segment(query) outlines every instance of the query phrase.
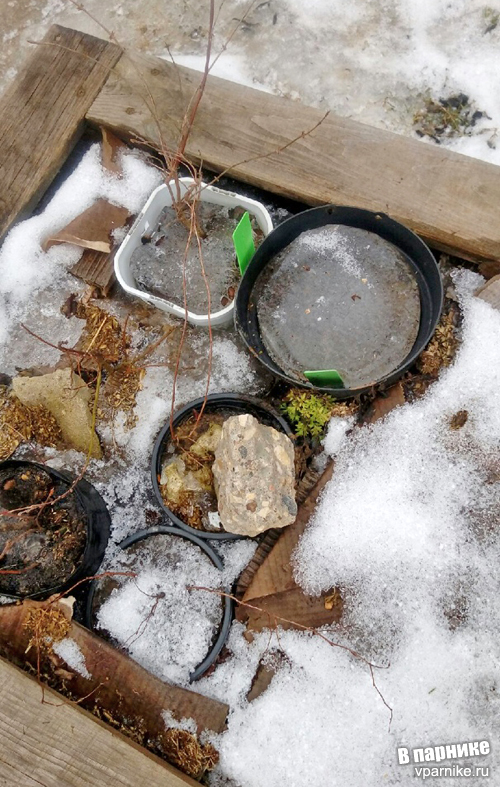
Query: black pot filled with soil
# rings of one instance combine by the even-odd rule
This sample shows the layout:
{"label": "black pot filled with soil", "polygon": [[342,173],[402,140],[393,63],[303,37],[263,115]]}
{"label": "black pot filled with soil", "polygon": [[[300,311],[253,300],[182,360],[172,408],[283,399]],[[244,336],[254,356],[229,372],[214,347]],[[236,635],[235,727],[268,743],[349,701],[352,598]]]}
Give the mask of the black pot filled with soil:
{"label": "black pot filled with soil", "polygon": [[74,479],[68,474],[34,462],[12,460],[0,463],[0,594],[14,598],[45,598],[55,593],[64,593],[83,579],[96,573],[101,563],[109,536],[110,518],[102,498],[90,483],[81,478],[71,490]]}
{"label": "black pot filled with soil", "polygon": [[203,397],[191,402],[177,412],[173,420],[174,440],[171,433],[170,422],[165,425],[157,437],[153,451],[151,468],[153,488],[160,506],[174,525],[203,539],[228,540],[244,537],[224,531],[217,514],[217,504],[211,468],[214,458],[214,444],[225,420],[234,415],[250,414],[263,424],[290,436],[292,431],[286,421],[271,408],[253,397],[232,393],[208,395],[202,417],[196,425],[197,418],[204,401]]}
{"label": "black pot filled with soil", "polygon": [[112,565],[108,566],[109,576],[92,582],[86,605],[85,625],[127,653],[145,668],[162,679],[175,683],[191,682],[201,677],[216,660],[227,639],[232,621],[233,607],[228,594],[191,589],[191,585],[219,590],[221,586],[222,560],[206,541],[175,527],[157,526],[134,534],[120,543]]}
{"label": "black pot filled with soil", "polygon": [[327,205],[302,212],[283,222],[265,239],[254,255],[240,283],[235,304],[235,325],[249,349],[271,372],[294,386],[313,387],[332,393],[338,398],[348,398],[367,391],[375,384],[391,384],[409,369],[431,338],[441,314],[443,289],[437,263],[425,243],[407,228],[384,214],[348,207]]}

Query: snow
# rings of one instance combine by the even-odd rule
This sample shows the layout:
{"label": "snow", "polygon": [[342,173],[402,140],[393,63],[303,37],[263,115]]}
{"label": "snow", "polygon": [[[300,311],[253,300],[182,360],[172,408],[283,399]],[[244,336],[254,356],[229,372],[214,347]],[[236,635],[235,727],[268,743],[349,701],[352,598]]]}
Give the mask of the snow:
{"label": "snow", "polygon": [[355,422],[355,417],[335,417],[330,420],[328,427],[328,430],[323,442],[324,449],[327,454],[333,457],[338,453],[344,442],[347,433],[353,426]]}
{"label": "snow", "polygon": [[[221,744],[222,770],[245,787],[276,787],[286,781],[292,785],[400,784],[404,772],[395,764],[397,745],[413,747],[445,741],[497,739],[500,729],[496,688],[500,679],[500,621],[498,564],[500,537],[496,523],[500,499],[500,481],[492,474],[500,445],[500,413],[494,405],[500,379],[500,313],[469,294],[478,278],[470,273],[457,281],[465,316],[463,343],[455,363],[421,401],[396,409],[385,420],[351,434],[337,452],[335,473],[295,554],[297,577],[306,591],[315,595],[335,586],[343,589],[345,607],[342,628],[332,637],[384,668],[374,670],[377,685],[395,714],[388,734],[389,712],[372,686],[366,663],[309,635],[281,633],[279,643],[289,662],[277,675],[268,691],[248,708],[242,703],[233,712]],[[468,410],[468,422],[459,430],[450,430],[450,419],[459,410]]]}
{"label": "snow", "polygon": [[[56,233],[89,207],[100,197],[137,212],[160,179],[160,173],[133,154],[123,156],[123,177],[119,178],[103,169],[100,158],[100,145],[95,144],[87,152],[72,174],[64,181],[42,213],[36,215],[14,226],[8,234],[0,251],[0,297],[0,362],[4,372],[10,372],[24,360],[16,355],[16,342],[7,343],[12,327],[22,321],[33,303],[37,300],[42,330],[49,326],[52,333],[60,327],[65,333],[58,338],[63,341],[71,340],[73,324],[59,314],[61,303],[54,303],[53,292],[56,288],[71,287],[74,280],[68,276],[67,269],[76,263],[84,250],[67,244],[56,245],[44,253],[41,247],[44,240]],[[53,350],[49,356],[46,352],[41,362],[47,361],[45,356],[57,358],[59,353]]]}
{"label": "snow", "polygon": [[67,637],[57,642],[53,643],[52,648],[53,652],[57,655],[71,668],[85,678],[91,679],[91,675],[87,669],[84,656],[78,645],[73,639]]}
{"label": "snow", "polygon": [[209,652],[222,620],[223,600],[219,593],[188,589],[193,586],[223,591],[229,587],[253,554],[255,543],[234,543],[223,545],[224,570],[220,571],[197,545],[191,544],[178,536],[163,534],[153,536],[116,555],[108,570],[115,572],[134,571],[135,577],[116,577],[118,585],[97,609],[97,629],[105,632],[126,649],[135,660],[161,679],[187,686],[190,675]]}

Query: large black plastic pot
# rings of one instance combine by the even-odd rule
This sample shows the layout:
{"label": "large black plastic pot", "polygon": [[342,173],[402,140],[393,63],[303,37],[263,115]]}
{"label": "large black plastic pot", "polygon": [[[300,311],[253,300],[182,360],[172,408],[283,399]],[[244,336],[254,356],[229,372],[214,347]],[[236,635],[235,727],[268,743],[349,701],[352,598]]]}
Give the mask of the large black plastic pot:
{"label": "large black plastic pot", "polygon": [[[78,507],[86,520],[87,534],[85,548],[78,567],[68,579],[62,583],[22,598],[44,599],[54,594],[64,593],[84,579],[97,573],[103,559],[110,533],[110,517],[103,499],[94,487],[84,479],[80,479],[72,492],[76,500]],[[62,471],[58,471],[42,464],[20,460],[9,460],[0,464],[0,470],[16,469],[28,466],[43,470],[56,482],[69,488],[74,481],[74,477],[70,474]],[[16,600],[21,596],[1,593]]]}
{"label": "large black plastic pot", "polygon": [[[223,563],[221,559],[207,542],[189,533],[181,531],[177,527],[161,526],[151,528],[139,531],[123,540],[119,545],[120,549],[124,550],[148,538],[164,534],[177,536],[185,539],[202,550],[218,570],[223,570]],[[223,614],[219,630],[207,655],[190,675],[190,683],[201,678],[217,658],[225,643],[229,634],[233,615],[233,604],[229,595],[222,596]],[[94,600],[99,581],[95,579],[91,584],[87,599],[83,625],[90,629],[95,629],[95,617]],[[227,594],[232,591],[228,589]]]}
{"label": "large black plastic pot", "polygon": [[[252,415],[262,424],[273,427],[279,431],[291,436],[292,430],[286,421],[277,412],[254,397],[233,393],[210,394],[207,398],[204,412],[208,414],[223,411],[234,415],[238,415],[247,413]],[[171,441],[170,421],[163,428],[156,439],[152,456],[151,471],[153,488],[157,499],[160,506],[172,523],[183,530],[201,539],[220,540],[231,540],[243,538],[245,536],[224,532],[218,532],[204,531],[193,528],[184,522],[166,506],[162,496],[158,479],[161,474],[163,457]],[[205,399],[201,398],[189,403],[177,412],[173,420],[174,430],[192,416],[194,410],[199,411]]]}
{"label": "large black plastic pot", "polygon": [[[311,387],[334,394],[338,398],[348,398],[367,391],[375,384],[391,384],[410,368],[431,338],[441,314],[443,298],[443,288],[439,271],[435,258],[424,242],[409,229],[386,215],[356,208],[326,205],[299,213],[285,221],[273,230],[258,248],[243,276],[237,292],[235,306],[235,326],[252,354],[272,373],[294,386]],[[419,288],[421,310],[420,323],[416,340],[410,352],[400,365],[384,377],[360,388],[333,388],[313,386],[302,379],[288,376],[270,356],[263,342],[259,329],[257,304],[254,290],[258,277],[272,259],[303,232],[320,228],[329,224],[342,225],[372,232],[391,244],[403,254],[410,266]]]}

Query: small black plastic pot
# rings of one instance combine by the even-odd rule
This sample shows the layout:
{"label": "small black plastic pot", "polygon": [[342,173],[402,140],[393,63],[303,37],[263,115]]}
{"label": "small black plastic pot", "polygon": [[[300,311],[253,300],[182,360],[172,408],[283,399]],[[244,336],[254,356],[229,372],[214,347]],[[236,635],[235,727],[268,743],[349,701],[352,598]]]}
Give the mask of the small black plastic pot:
{"label": "small black plastic pot", "polygon": [[[139,531],[123,540],[119,545],[120,549],[125,550],[139,542],[151,537],[164,534],[177,536],[185,539],[201,549],[208,557],[218,570],[223,570],[223,563],[221,559],[207,542],[187,532],[182,531],[175,527],[165,526],[159,526]],[[190,683],[202,677],[209,668],[216,660],[228,637],[233,617],[233,603],[228,594],[222,597],[223,607],[223,617],[216,637],[207,655],[190,675]],[[99,580],[93,580],[88,593],[83,623],[87,628],[95,630],[95,620],[94,599]],[[231,593],[231,589],[225,589],[227,594]]]}
{"label": "small black plastic pot", "polygon": [[[256,398],[235,393],[210,394],[206,400],[204,412],[208,414],[222,411],[229,412],[234,415],[251,414],[262,424],[273,427],[289,436],[293,434],[289,425],[276,411]],[[170,422],[166,423],[157,437],[153,450],[151,466],[151,472],[153,488],[160,507],[175,526],[201,539],[214,540],[232,540],[246,538],[237,534],[222,532],[203,531],[192,527],[184,522],[166,506],[162,496],[158,479],[161,474],[163,457],[171,440]],[[199,411],[205,399],[200,398],[187,404],[177,412],[173,420],[174,430],[192,416],[194,410]]]}
{"label": "small black plastic pot", "polygon": [[[80,479],[72,492],[86,521],[87,535],[85,548],[79,566],[65,582],[55,586],[27,596],[21,596],[1,594],[14,599],[25,598],[40,599],[47,598],[54,594],[63,594],[85,578],[96,574],[102,562],[108,541],[110,530],[110,517],[103,499],[94,487],[84,479]],[[14,469],[28,466],[43,470],[56,482],[61,483],[69,487],[75,480],[71,474],[62,471],[58,471],[40,463],[18,460],[9,460],[0,464],[1,471],[10,467]]]}
{"label": "small black plastic pot", "polygon": [[[391,385],[410,368],[431,338],[441,315],[443,299],[443,288],[438,266],[432,253],[423,241],[408,228],[384,214],[356,208],[331,205],[325,205],[296,214],[279,225],[267,236],[257,250],[243,276],[237,291],[235,303],[235,326],[249,350],[270,372],[286,381],[290,385],[316,389],[332,394],[337,398],[349,398],[368,391],[375,384]],[[298,378],[287,375],[269,355],[260,335],[254,287],[260,274],[271,260],[303,232],[319,228],[330,224],[344,225],[372,232],[391,244],[404,254],[411,268],[419,287],[421,310],[420,326],[414,345],[404,361],[388,375],[360,388],[336,388],[313,386]]]}

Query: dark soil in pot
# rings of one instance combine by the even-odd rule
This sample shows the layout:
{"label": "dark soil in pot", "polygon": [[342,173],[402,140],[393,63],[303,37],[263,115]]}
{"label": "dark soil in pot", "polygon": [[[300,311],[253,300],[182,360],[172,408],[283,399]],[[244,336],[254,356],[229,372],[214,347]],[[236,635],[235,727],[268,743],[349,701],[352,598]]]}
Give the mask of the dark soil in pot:
{"label": "dark soil in pot", "polygon": [[0,593],[7,596],[39,598],[63,591],[97,569],[102,559],[109,534],[109,517],[103,502],[97,492],[85,481],[80,481],[70,493],[72,477],[35,463],[10,461],[0,465],[0,505],[2,509],[0,516]]}
{"label": "dark soil in pot", "polygon": [[156,441],[152,461],[152,480],[157,499],[173,523],[203,538],[232,539],[242,537],[223,530],[217,512],[217,504],[211,468],[214,460],[214,453],[224,421],[231,416],[250,413],[262,423],[290,435],[291,430],[286,421],[273,410],[255,399],[234,394],[216,394],[208,397],[203,414],[197,424],[197,419],[204,399],[189,403],[176,414],[174,420],[174,440],[170,430],[170,424],[166,424]]}

